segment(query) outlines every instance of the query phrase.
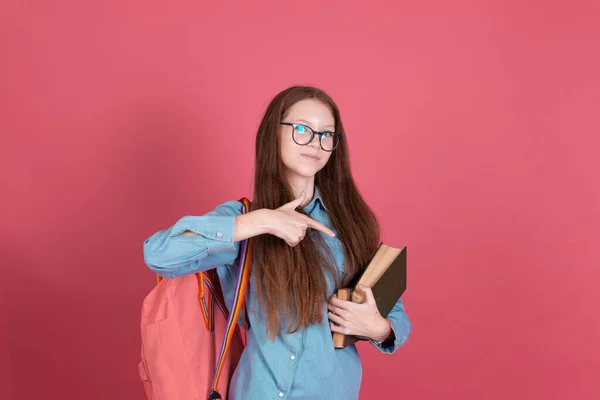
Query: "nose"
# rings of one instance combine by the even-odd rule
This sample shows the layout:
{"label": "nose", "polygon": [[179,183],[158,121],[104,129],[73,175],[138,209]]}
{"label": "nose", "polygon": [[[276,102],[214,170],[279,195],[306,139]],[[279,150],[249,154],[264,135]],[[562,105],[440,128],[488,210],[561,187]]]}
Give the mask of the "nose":
{"label": "nose", "polygon": [[320,136],[317,134],[315,134],[313,138],[309,144],[307,145],[318,150],[320,149]]}

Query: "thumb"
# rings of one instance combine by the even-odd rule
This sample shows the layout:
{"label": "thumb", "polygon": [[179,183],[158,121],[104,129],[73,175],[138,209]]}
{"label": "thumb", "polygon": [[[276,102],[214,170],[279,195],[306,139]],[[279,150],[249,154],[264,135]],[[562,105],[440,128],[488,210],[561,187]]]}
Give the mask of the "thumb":
{"label": "thumb", "polygon": [[371,288],[367,286],[361,285],[359,285],[359,289],[365,294],[366,299],[365,303],[370,304],[376,304],[376,302]]}
{"label": "thumb", "polygon": [[303,190],[300,195],[297,198],[290,202],[285,204],[281,207],[281,209],[290,210],[294,210],[304,201],[305,197],[305,193]]}

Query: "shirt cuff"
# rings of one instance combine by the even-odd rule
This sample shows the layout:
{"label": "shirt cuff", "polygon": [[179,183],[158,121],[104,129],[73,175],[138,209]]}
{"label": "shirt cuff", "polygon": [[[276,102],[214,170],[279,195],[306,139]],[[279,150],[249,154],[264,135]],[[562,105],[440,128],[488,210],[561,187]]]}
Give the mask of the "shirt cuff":
{"label": "shirt cuff", "polygon": [[209,216],[203,234],[206,238],[210,239],[208,242],[208,250],[209,254],[213,254],[227,251],[231,251],[235,249],[235,244],[232,239],[236,216]]}
{"label": "shirt cuff", "polygon": [[235,244],[232,239],[236,216],[232,215],[223,216],[219,215],[212,215],[210,216],[187,216],[182,218],[173,229],[172,236],[180,240],[195,240],[200,238],[197,236],[180,236],[182,232],[189,231],[194,232],[202,238],[207,240],[207,248],[208,254],[212,254],[235,250]]}

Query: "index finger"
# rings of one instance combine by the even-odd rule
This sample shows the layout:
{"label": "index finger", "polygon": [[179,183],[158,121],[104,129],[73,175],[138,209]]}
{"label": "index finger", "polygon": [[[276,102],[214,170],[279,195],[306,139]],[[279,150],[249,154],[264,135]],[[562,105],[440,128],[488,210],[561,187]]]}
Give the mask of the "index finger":
{"label": "index finger", "polygon": [[330,299],[329,305],[333,306],[338,307],[345,310],[349,309],[353,306],[354,302],[347,300],[342,300],[337,298],[334,298]]}
{"label": "index finger", "polygon": [[305,219],[307,223],[307,225],[314,229],[318,230],[323,232],[331,237],[335,237],[335,236],[334,232],[321,223],[305,215]]}

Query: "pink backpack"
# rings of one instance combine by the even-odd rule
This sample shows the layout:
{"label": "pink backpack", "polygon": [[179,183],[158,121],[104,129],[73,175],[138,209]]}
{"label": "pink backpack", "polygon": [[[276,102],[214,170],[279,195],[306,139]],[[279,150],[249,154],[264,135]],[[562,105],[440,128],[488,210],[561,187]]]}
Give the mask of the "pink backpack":
{"label": "pink backpack", "polygon": [[[158,285],[144,298],[141,320],[141,361],[138,367],[148,400],[185,400],[226,399],[230,379],[240,359],[244,346],[241,333],[237,323],[244,301],[252,256],[252,239],[241,242],[239,262],[239,273],[230,314],[225,305],[215,270],[166,279],[158,278]],[[243,197],[244,213],[250,210],[250,202]],[[214,312],[215,302],[222,312]],[[223,386],[217,387],[221,380]]]}

